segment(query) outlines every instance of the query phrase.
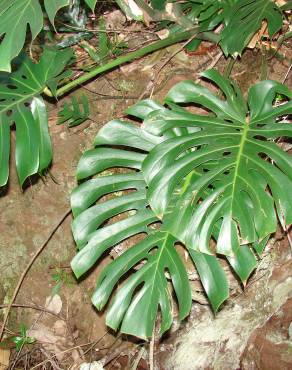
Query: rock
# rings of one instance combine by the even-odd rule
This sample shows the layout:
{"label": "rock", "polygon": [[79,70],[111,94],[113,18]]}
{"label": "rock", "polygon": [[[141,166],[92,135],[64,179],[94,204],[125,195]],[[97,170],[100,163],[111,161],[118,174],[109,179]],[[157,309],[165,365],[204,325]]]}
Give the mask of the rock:
{"label": "rock", "polygon": [[292,316],[292,299],[290,299],[260,328],[256,329],[250,338],[241,359],[241,369],[244,370],[276,370],[275,369],[288,370],[292,368],[292,350],[291,352],[292,341],[289,332],[291,326]]}
{"label": "rock", "polygon": [[292,303],[286,299],[292,298],[292,261],[288,244],[281,241],[279,248],[275,244],[271,249],[267,248],[266,254],[260,262],[256,273],[248,284],[246,289],[240,293],[234,293],[218,312],[215,317],[208,306],[194,304],[191,315],[185,323],[185,327],[176,332],[176,337],[169,337],[167,344],[173,343],[175,348],[167,353],[159,354],[161,369],[174,370],[226,370],[233,370],[237,369],[248,370],[285,370],[292,369],[292,362],[291,353],[288,352],[289,346],[291,351],[291,340],[289,336],[289,328],[292,318]]}
{"label": "rock", "polygon": [[80,366],[80,370],[104,370],[104,368],[101,362],[99,361],[95,361],[91,363],[82,363]]}

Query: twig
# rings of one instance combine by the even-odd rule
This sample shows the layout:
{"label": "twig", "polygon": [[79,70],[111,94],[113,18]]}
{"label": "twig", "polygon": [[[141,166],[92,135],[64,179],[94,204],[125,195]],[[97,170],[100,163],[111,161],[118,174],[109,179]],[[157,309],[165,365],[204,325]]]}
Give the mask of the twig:
{"label": "twig", "polygon": [[[206,70],[214,68],[217,64],[221,58],[223,54],[223,53],[221,50],[212,60],[209,65],[205,68],[203,69],[207,69]],[[195,82],[197,83],[201,80],[200,76],[199,78],[197,78]]]}
{"label": "twig", "polygon": [[97,340],[85,351],[84,352],[84,356],[89,352],[103,339],[109,332],[108,329],[103,336],[102,336]]}
{"label": "twig", "polygon": [[137,355],[135,360],[132,365],[131,370],[137,370],[139,363],[141,360],[145,352],[145,348],[143,347],[141,347],[141,348]]}
{"label": "twig", "polygon": [[[65,353],[71,352],[76,349],[80,347],[84,347],[92,344],[92,342],[88,342],[90,343],[81,344],[70,348],[60,352],[57,353],[59,354],[53,354],[52,353],[51,358],[54,358],[58,355],[67,354]],[[43,365],[44,365],[50,361],[47,359],[32,367],[30,370],[33,370]]]}
{"label": "twig", "polygon": [[292,65],[291,63],[283,79],[282,84],[284,84],[286,80],[287,79],[289,74],[291,70]]}
{"label": "twig", "polygon": [[149,347],[149,370],[154,370],[154,354],[155,338],[155,324],[154,327],[153,332]]}
{"label": "twig", "polygon": [[146,88],[146,91],[139,97],[141,98],[146,95],[149,89],[151,85],[152,86],[150,96],[150,98],[152,98],[154,91],[155,87],[155,83],[158,79],[158,77],[163,68],[171,61],[173,57],[183,50],[191,41],[197,37],[197,34],[193,35],[187,40],[187,41],[182,44],[180,48],[170,55],[167,59],[159,68],[155,74],[151,79]]}
{"label": "twig", "polygon": [[67,209],[60,220],[55,226],[52,230],[47,238],[37,251],[35,253],[31,259],[25,270],[23,272],[14,291],[13,295],[9,304],[7,308],[7,311],[5,315],[2,327],[0,333],[0,340],[1,342],[3,336],[6,324],[13,304],[19,291],[22,284],[28,272],[37,258],[44,249],[53,236],[60,226],[68,216],[71,212],[71,209]]}
{"label": "twig", "polygon": [[[90,89],[85,86],[81,86],[82,88],[91,93],[96,95],[100,96],[100,99],[98,100],[105,100],[110,99],[108,100],[123,99],[133,99],[135,100],[139,98],[138,96],[134,96],[118,95],[103,94]],[[90,100],[90,101],[94,101],[99,99],[92,99],[94,100]]]}
{"label": "twig", "polygon": [[97,33],[126,33],[130,34],[134,33],[143,34],[149,34],[156,35],[156,32],[149,30],[130,30],[115,28],[100,29],[98,28],[84,28],[73,26],[63,22],[59,21],[57,22],[56,20],[56,23],[62,24],[62,25],[75,31],[80,31],[84,32],[84,31],[88,32]]}
{"label": "twig", "polygon": [[286,234],[290,247],[290,251],[292,255],[292,241],[289,231],[289,226],[288,228],[284,228],[286,229],[284,230]]}
{"label": "twig", "polygon": [[[43,307],[38,306],[34,305],[24,304],[13,303],[11,306],[11,308],[22,308],[31,309],[44,312],[53,316],[61,320],[66,321],[66,319],[52,311],[49,310]],[[2,304],[4,305],[0,305],[0,309],[8,308],[9,306],[9,304]]]}

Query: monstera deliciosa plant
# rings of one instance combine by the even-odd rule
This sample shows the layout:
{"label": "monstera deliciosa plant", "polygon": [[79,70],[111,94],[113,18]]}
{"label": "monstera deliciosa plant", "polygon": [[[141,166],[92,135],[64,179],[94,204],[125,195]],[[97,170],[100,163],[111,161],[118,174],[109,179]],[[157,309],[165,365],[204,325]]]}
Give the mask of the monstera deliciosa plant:
{"label": "monstera deliciosa plant", "polygon": [[[273,0],[231,0],[213,1],[207,0],[178,2],[168,1],[151,1],[137,0],[131,3],[126,0],[117,0],[117,4],[133,19],[144,19],[135,16],[133,9],[140,9],[140,14],[145,14],[155,21],[168,21],[169,35],[166,39],[157,41],[133,52],[128,53],[96,67],[72,81],[68,81],[69,71],[63,71],[72,56],[71,50],[46,50],[37,64],[23,53],[19,56],[29,35],[33,43],[44,27],[44,17],[51,28],[55,30],[55,18],[58,11],[66,9],[73,2],[69,0],[2,0],[0,6],[0,72],[0,121],[4,124],[0,125],[0,187],[8,183],[8,167],[10,151],[10,129],[16,128],[16,166],[21,186],[29,176],[41,172],[49,166],[52,160],[52,153],[47,124],[47,113],[41,95],[47,95],[51,97],[58,97],[100,74],[126,62],[181,41],[190,40],[189,48],[197,48],[202,39],[219,43],[226,56],[230,55],[235,56],[241,53],[255,33],[260,29],[264,20],[267,22],[267,27],[270,38],[281,29],[283,21],[283,10],[292,9],[289,3],[282,6]],[[82,4],[89,10],[94,11],[97,0],[83,0]],[[221,28],[215,32],[219,25]]]}
{"label": "monstera deliciosa plant", "polygon": [[[90,271],[100,258],[113,247],[128,239],[131,245],[101,272],[92,300],[97,309],[102,309],[111,300],[106,323],[114,329],[143,338],[151,337],[156,319],[160,314],[160,328],[162,334],[169,329],[173,320],[172,295],[177,302],[180,320],[188,316],[191,306],[191,293],[186,268],[178,251],[178,245],[183,245],[197,269],[206,292],[215,313],[228,296],[228,282],[221,264],[221,258],[227,259],[234,272],[244,285],[257,264],[257,258],[262,252],[271,234],[275,232],[278,220],[284,230],[292,221],[292,199],[290,193],[292,181],[292,158],[278,145],[278,141],[292,136],[292,130],[286,116],[291,113],[291,94],[285,86],[274,81],[263,81],[251,87],[246,102],[237,85],[214,70],[210,70],[201,75],[218,86],[221,95],[216,95],[206,88],[190,81],[182,82],[171,89],[163,105],[151,100],[143,100],[127,110],[128,114],[142,120],[142,124],[114,120],[105,125],[95,139],[95,148],[84,153],[78,166],[77,175],[80,184],[72,194],[73,232],[79,252],[72,262],[72,268],[78,278]],[[219,44],[226,56],[236,57],[241,54],[257,31],[266,23],[270,39],[282,28],[285,10],[292,10],[291,2],[264,0],[190,0],[178,2],[163,0],[115,0],[121,8],[131,19],[157,22],[168,30],[168,37],[100,64],[75,79],[67,67],[73,56],[72,50],[57,43],[51,48],[44,47],[43,54],[34,61],[24,53],[29,41],[34,42],[44,29],[57,30],[56,14],[72,4],[72,0],[1,0],[0,6],[0,187],[8,184],[11,132],[16,130],[15,161],[21,187],[29,176],[45,171],[52,161],[52,149],[48,127],[48,117],[43,97],[57,98],[104,72],[158,50],[182,41],[194,50],[203,39]],[[69,121],[70,127],[82,122],[90,115],[86,98],[82,98],[83,110],[78,107],[79,102],[73,98],[71,105],[65,105],[59,116],[59,122]],[[97,0],[74,0],[74,4],[94,11]],[[206,114],[198,114],[187,107],[196,105],[206,110]]]}
{"label": "monstera deliciosa plant", "polygon": [[22,186],[24,182],[31,174],[40,173],[48,167],[52,159],[52,150],[50,138],[48,130],[48,118],[46,110],[46,106],[41,96],[44,89],[49,86],[54,92],[59,81],[69,74],[63,71],[68,61],[72,58],[73,54],[70,49],[62,51],[46,49],[37,65],[32,60],[23,54],[19,58],[19,67],[14,73],[1,73],[0,79],[0,187],[7,184],[9,173],[10,141],[10,130],[15,124],[16,128],[16,150],[15,157],[18,176]]}
{"label": "monstera deliciosa plant", "polygon": [[[74,217],[73,232],[79,251],[72,262],[73,271],[78,278],[88,272],[106,252],[124,240],[140,233],[145,235],[141,242],[131,238],[132,244],[100,273],[92,299],[93,305],[102,310],[116,290],[107,314],[106,324],[114,329],[143,338],[151,337],[157,314],[161,315],[160,329],[162,334],[170,328],[172,321],[172,288],[178,304],[179,318],[183,319],[188,315],[191,307],[191,292],[186,269],[177,249],[177,243],[183,244],[199,274],[204,288],[215,313],[228,296],[228,282],[218,257],[227,259],[234,272],[244,285],[257,264],[257,255],[261,254],[269,237],[276,229],[278,219],[284,230],[292,221],[292,157],[277,145],[278,138],[292,138],[292,126],[285,117],[292,113],[291,92],[282,84],[269,80],[260,82],[251,87],[246,102],[236,83],[223,77],[214,69],[203,72],[202,77],[217,85],[224,98],[214,94],[209,89],[191,81],[184,81],[174,86],[167,95],[165,107],[151,100],[144,100],[129,108],[127,113],[142,120],[140,125],[125,121],[112,120],[102,128],[95,139],[95,147],[82,155],[77,170],[77,179],[82,182],[73,192],[71,201]],[[198,114],[186,109],[188,105],[201,106],[208,114]],[[280,104],[275,103],[278,95],[286,99]]]}

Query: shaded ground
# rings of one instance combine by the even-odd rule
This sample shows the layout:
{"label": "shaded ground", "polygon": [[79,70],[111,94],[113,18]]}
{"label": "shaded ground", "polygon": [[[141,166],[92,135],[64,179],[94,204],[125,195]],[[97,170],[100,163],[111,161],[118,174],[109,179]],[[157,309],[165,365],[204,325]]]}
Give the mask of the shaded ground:
{"label": "shaded ground", "polygon": [[[215,319],[209,309],[200,285],[196,280],[192,282],[194,303],[190,318],[179,328],[176,324],[170,334],[159,343],[155,343],[154,354],[156,368],[168,370],[223,369],[292,369],[291,346],[291,300],[287,300],[292,292],[291,253],[285,237],[279,232],[260,263],[260,266],[244,293],[234,278],[231,283],[232,291],[231,298]],[[69,264],[76,251],[70,229],[70,214],[61,225],[35,263],[24,281],[16,300],[16,306],[12,310],[8,326],[8,335],[18,332],[20,323],[25,323],[31,335],[38,339],[36,345],[26,346],[18,356],[12,351],[10,369],[32,368],[38,364],[43,363],[38,368],[78,369],[81,362],[102,360],[106,369],[148,369],[148,355],[149,345],[117,336],[105,327],[103,315],[96,312],[91,305],[90,299],[98,273],[110,257],[105,258],[88,277],[78,284],[71,275]],[[31,257],[69,210],[69,195],[76,183],[74,173],[81,153],[91,145],[93,138],[104,123],[113,118],[121,117],[125,108],[131,104],[143,94],[155,72],[166,58],[174,52],[174,47],[167,52],[160,52],[99,78],[80,90],[88,95],[91,102],[91,120],[74,129],[69,129],[65,126],[56,126],[56,112],[63,102],[50,107],[50,124],[54,150],[54,161],[49,175],[43,180],[37,180],[23,192],[19,188],[13,168],[8,191],[0,197],[0,269],[1,273],[0,296],[1,308],[8,304],[21,273],[26,267]],[[171,86],[183,79],[196,79],[199,72],[207,68],[221,51],[215,48],[188,57],[183,53],[172,59],[158,76],[155,88],[156,98],[161,100]],[[248,85],[259,79],[262,61],[260,52],[248,51],[240,62],[235,65],[232,75],[246,91]],[[273,79],[282,81],[288,69],[287,61],[282,62],[272,59],[269,63],[268,76]],[[53,300],[49,298],[55,285],[52,274],[60,274],[63,282],[59,293]],[[222,57],[216,67],[222,71],[227,63]]]}

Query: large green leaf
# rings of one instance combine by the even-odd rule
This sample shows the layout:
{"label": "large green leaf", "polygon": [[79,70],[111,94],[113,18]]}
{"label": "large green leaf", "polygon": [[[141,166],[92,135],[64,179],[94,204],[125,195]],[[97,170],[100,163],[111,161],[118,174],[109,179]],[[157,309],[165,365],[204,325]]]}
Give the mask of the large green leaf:
{"label": "large green leaf", "polygon": [[[289,6],[280,8],[274,0],[222,0],[218,1],[210,0],[192,0],[180,2],[155,0],[149,2],[154,10],[153,20],[160,20],[164,21],[161,26],[166,26],[171,33],[181,32],[184,29],[188,29],[195,25],[199,27],[200,32],[211,31],[217,28],[221,24],[220,37],[220,44],[225,54],[235,56],[242,53],[255,33],[261,28],[263,21],[267,22],[268,31],[270,37],[274,36],[281,28],[283,23],[282,10],[288,9]],[[193,39],[187,46],[188,49],[195,50],[199,45],[201,41],[198,39]],[[172,4],[171,12],[164,11],[167,4]],[[115,0],[119,4],[127,4],[127,1]],[[126,14],[128,14],[127,10],[121,7]]]}
{"label": "large green leaf", "polygon": [[[2,0],[0,6],[0,40],[2,36],[3,38],[0,45],[0,71],[11,72],[11,60],[18,55],[24,45],[28,26],[29,26],[32,38],[33,41],[43,28],[43,12],[39,0]],[[69,4],[69,0],[45,0],[44,3],[45,9],[52,24],[53,24],[55,15],[59,9]]]}
{"label": "large green leaf", "polygon": [[263,21],[267,21],[269,36],[271,37],[282,28],[282,15],[280,10],[274,0],[239,0],[225,12],[224,17],[225,26],[221,34],[221,47],[226,55],[235,55],[242,52],[245,47],[246,47],[253,36],[261,27]]}
{"label": "large green leaf", "polygon": [[[73,192],[71,200],[74,217],[72,228],[79,251],[71,263],[77,278],[88,272],[108,250],[129,238],[130,246],[103,270],[99,277],[92,301],[98,309],[103,309],[111,297],[119,282],[123,281],[112,300],[107,316],[107,324],[114,329],[143,338],[151,336],[156,317],[160,311],[162,333],[170,327],[172,320],[171,298],[167,278],[171,283],[178,303],[180,320],[186,317],[190,308],[190,291],[185,268],[177,249],[177,242],[184,245],[196,267],[207,295],[215,313],[228,295],[228,283],[220,261],[224,257],[244,285],[257,264],[256,254],[261,253],[271,233],[276,231],[278,217],[283,227],[292,222],[292,205],[290,191],[292,183],[291,157],[276,144],[275,140],[280,137],[292,137],[292,127],[282,118],[292,111],[292,103],[287,101],[276,107],[275,99],[278,93],[290,99],[291,93],[286,87],[274,81],[263,81],[251,87],[246,103],[236,83],[226,79],[214,70],[209,70],[202,75],[217,85],[225,98],[221,98],[208,89],[190,81],[181,82],[170,90],[166,100],[168,108],[150,100],[145,100],[128,109],[127,113],[144,121],[141,126],[122,121],[111,121],[102,128],[95,139],[95,148],[84,153],[78,165],[77,178],[83,182]],[[204,107],[209,113],[204,115],[191,113],[184,107],[187,103]],[[132,238],[141,234],[145,235],[143,240]]]}
{"label": "large green leaf", "polygon": [[0,72],[0,166],[0,186],[4,185],[8,182],[9,172],[10,132],[10,127],[16,127],[16,166],[20,184],[22,185],[27,177],[38,172],[42,172],[50,163],[52,159],[52,152],[50,139],[48,131],[48,120],[45,105],[40,96],[42,92],[47,85],[56,85],[59,80],[62,76],[62,72],[69,59],[73,56],[71,50],[58,51],[46,49],[37,65],[31,59],[24,55],[20,58],[17,70],[11,74]]}

